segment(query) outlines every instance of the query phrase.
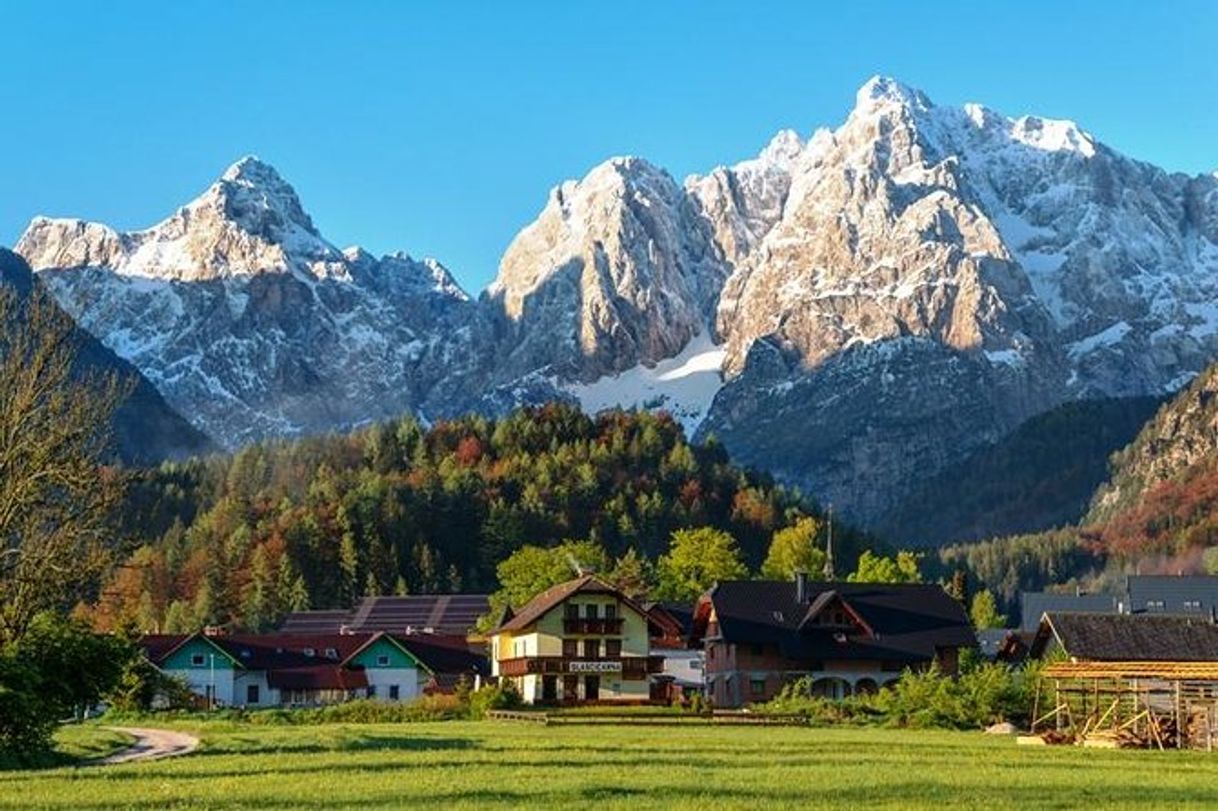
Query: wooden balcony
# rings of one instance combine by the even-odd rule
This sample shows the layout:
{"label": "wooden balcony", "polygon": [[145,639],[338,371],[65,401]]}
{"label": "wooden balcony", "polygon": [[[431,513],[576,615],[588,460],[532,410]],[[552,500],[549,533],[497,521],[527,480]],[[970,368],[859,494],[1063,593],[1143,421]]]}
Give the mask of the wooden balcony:
{"label": "wooden balcony", "polygon": [[514,658],[498,661],[500,676],[511,677],[533,674],[550,675],[613,675],[620,674],[622,678],[632,680],[643,679],[648,675],[662,672],[664,657],[660,656],[584,657],[543,656]]}
{"label": "wooden balcony", "polygon": [[563,630],[565,634],[580,635],[621,635],[623,626],[623,618],[619,617],[613,618],[573,618],[569,617],[563,619]]}

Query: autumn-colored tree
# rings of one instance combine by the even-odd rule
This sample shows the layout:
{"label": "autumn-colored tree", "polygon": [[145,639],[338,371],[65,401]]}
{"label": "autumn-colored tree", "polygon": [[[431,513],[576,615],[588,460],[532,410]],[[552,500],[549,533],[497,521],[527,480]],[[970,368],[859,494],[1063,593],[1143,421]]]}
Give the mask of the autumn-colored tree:
{"label": "autumn-colored tree", "polygon": [[110,515],[123,491],[124,477],[105,463],[110,447],[110,421],[127,388],[112,377],[90,377],[76,369],[78,348],[75,326],[38,285],[22,298],[13,288],[0,283],[0,642],[20,638],[40,611],[70,608],[94,586],[110,559],[113,536]]}

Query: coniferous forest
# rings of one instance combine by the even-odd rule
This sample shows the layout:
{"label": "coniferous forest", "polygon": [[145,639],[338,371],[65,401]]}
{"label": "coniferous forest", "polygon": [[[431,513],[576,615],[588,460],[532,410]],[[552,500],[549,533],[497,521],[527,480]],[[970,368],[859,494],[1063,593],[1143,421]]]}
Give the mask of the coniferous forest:
{"label": "coniferous forest", "polygon": [[[820,514],[815,504],[774,484],[768,476],[735,468],[717,442],[693,446],[668,414],[609,412],[591,418],[572,406],[554,404],[517,411],[500,420],[466,417],[425,427],[411,417],[379,424],[348,434],[252,445],[231,456],[213,456],[137,472],[122,509],[122,538],[129,550],[95,597],[77,610],[103,628],[133,626],[141,630],[178,631],[215,623],[253,629],[269,628],[290,610],[351,606],[366,594],[461,591],[490,592],[499,588],[496,566],[526,545],[551,549],[569,541],[589,541],[609,562],[637,559],[646,567],[668,552],[674,531],[707,526],[730,534],[748,571],[759,570],[775,532]],[[851,566],[867,542],[859,534],[835,527],[835,552],[842,566]]]}

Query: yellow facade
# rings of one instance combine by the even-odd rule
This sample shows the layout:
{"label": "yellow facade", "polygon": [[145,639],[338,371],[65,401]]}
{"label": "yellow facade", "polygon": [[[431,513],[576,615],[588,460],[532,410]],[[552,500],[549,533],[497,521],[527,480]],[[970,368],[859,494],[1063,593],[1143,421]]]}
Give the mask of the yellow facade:
{"label": "yellow facade", "polygon": [[[526,627],[493,632],[491,638],[492,670],[494,676],[511,679],[527,703],[569,703],[593,700],[602,701],[643,702],[650,698],[650,680],[648,675],[649,633],[647,617],[631,603],[614,594],[576,591],[550,608]],[[610,610],[621,620],[620,629],[596,633],[578,632],[567,622],[573,609],[581,619],[589,616],[589,606],[593,606],[596,618],[605,618]],[[620,642],[620,652],[612,655],[608,649],[611,640]],[[518,672],[527,666],[531,672]],[[588,643],[596,653],[589,653]]]}

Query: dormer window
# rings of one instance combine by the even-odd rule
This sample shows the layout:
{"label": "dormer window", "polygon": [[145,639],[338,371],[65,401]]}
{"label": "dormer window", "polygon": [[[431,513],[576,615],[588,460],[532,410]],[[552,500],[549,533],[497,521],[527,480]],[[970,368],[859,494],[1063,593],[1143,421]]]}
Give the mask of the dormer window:
{"label": "dormer window", "polygon": [[332,659],[337,659],[338,655],[335,648],[326,648],[325,653],[326,657]]}
{"label": "dormer window", "polygon": [[308,657],[315,657],[316,653],[315,649],[310,647],[303,650],[304,655]]}

